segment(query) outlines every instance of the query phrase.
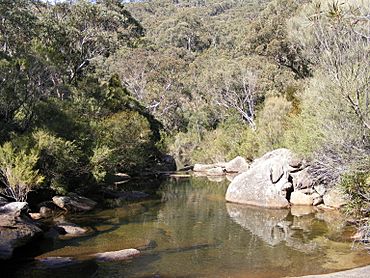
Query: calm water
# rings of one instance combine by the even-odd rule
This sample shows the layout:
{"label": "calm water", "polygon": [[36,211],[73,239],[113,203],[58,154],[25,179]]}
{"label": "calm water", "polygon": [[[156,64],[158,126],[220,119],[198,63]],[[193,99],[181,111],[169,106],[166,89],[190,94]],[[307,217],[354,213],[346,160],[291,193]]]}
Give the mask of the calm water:
{"label": "calm water", "polygon": [[[89,235],[77,238],[66,237],[47,242],[37,248],[38,259],[49,257],[72,257],[79,262],[59,268],[51,268],[36,262],[25,263],[11,270],[14,277],[260,277],[269,278],[324,273],[370,264],[370,255],[358,248],[354,249],[350,237],[353,233],[353,228],[345,226],[342,218],[339,214],[318,212],[311,209],[269,210],[224,203],[224,196],[228,182],[213,182],[200,178],[170,181],[163,184],[159,192],[160,199],[131,204],[124,204],[118,208],[94,212],[90,214],[70,216],[67,220],[82,226],[90,228]],[[89,255],[98,252],[119,250],[127,248],[142,248],[142,256],[123,262],[114,262],[98,263],[88,259]]]}

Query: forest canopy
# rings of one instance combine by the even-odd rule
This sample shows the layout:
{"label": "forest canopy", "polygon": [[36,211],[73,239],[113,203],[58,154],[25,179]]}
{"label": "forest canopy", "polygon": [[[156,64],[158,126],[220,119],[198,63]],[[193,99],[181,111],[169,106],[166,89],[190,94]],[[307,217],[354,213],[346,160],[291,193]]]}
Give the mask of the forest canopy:
{"label": "forest canopy", "polygon": [[0,175],[5,194],[11,195],[12,190],[22,188],[27,192],[37,186],[64,194],[90,184],[104,184],[112,174],[119,172],[135,174],[154,168],[161,163],[165,153],[171,154],[180,166],[198,162],[219,162],[241,155],[251,160],[275,148],[286,147],[311,160],[315,174],[320,181],[329,185],[353,179],[360,186],[368,186],[370,163],[369,63],[370,59],[370,0],[333,1],[287,0],[175,0],[129,1],[107,0],[95,1],[79,0],[69,1],[3,0],[0,5]]}

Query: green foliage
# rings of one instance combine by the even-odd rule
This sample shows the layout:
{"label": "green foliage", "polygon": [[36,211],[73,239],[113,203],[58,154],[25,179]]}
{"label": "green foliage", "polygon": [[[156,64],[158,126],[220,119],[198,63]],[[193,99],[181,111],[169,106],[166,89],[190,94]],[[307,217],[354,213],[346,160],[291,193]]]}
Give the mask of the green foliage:
{"label": "green foliage", "polygon": [[83,170],[81,159],[83,155],[80,149],[76,146],[75,142],[68,141],[44,131],[40,130],[33,133],[33,139],[35,142],[35,147],[39,153],[38,167],[40,171],[50,184],[51,189],[55,190],[58,194],[64,194],[68,191],[72,178],[82,175],[86,170]]}
{"label": "green foliage", "polygon": [[171,145],[170,150],[175,156],[175,158],[184,164],[193,164],[198,162],[207,163],[213,163],[232,159],[239,155],[243,156],[250,160],[252,160],[256,155],[258,151],[258,144],[256,138],[256,134],[248,127],[238,121],[236,117],[229,120],[219,126],[214,130],[206,130],[200,133],[196,130],[193,130],[186,133],[179,133],[175,136],[174,141]]}
{"label": "green foliage", "polygon": [[[94,151],[92,159],[94,165],[100,161],[98,168],[104,167],[107,163],[102,161],[110,160],[114,162],[116,170],[121,171],[137,172],[144,169],[155,156],[155,147],[152,140],[152,134],[148,120],[137,112],[131,111],[122,111],[106,118],[100,122],[98,124],[96,128],[97,136],[97,146]],[[102,170],[98,170],[95,175],[100,176],[102,174],[96,174]]]}
{"label": "green foliage", "polygon": [[349,195],[351,200],[347,206],[347,210],[352,213],[358,214],[361,216],[370,216],[370,172],[355,172],[355,173],[347,174],[342,177],[340,185],[343,189],[345,193]]}
{"label": "green foliage", "polygon": [[271,97],[265,100],[263,109],[260,112],[258,119],[258,123],[257,138],[259,138],[259,154],[263,155],[265,153],[274,149],[282,147],[284,139],[284,135],[286,131],[287,127],[287,118],[292,108],[292,104],[282,97]]}
{"label": "green foliage", "polygon": [[27,153],[25,150],[16,150],[10,142],[8,142],[0,146],[0,181],[5,188],[3,188],[3,194],[16,200],[22,202],[27,200],[27,196],[30,191],[42,183],[45,178],[41,175],[40,175],[38,170],[35,170],[36,163],[38,162],[39,156],[37,150],[33,149]]}

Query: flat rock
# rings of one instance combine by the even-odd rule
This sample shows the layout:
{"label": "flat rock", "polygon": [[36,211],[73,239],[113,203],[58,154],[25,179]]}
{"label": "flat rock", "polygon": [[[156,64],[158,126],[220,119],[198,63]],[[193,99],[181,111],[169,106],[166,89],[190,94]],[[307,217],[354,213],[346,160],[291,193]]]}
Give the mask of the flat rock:
{"label": "flat rock", "polygon": [[96,205],[97,203],[94,201],[85,197],[79,196],[76,194],[71,194],[67,196],[54,196],[52,199],[54,203],[55,204],[59,207],[65,210],[69,211],[80,212],[92,210]]}
{"label": "flat rock", "polygon": [[291,193],[290,202],[293,205],[298,205],[311,206],[313,203],[314,198],[310,195],[308,195],[300,191],[295,191]]}
{"label": "flat rock", "polygon": [[[289,183],[288,174],[289,162],[293,155],[288,149],[279,149],[268,153],[253,162],[248,171],[237,176],[234,179],[229,186],[226,193],[226,201],[235,203],[252,205],[273,208],[284,208],[289,207],[289,203],[286,197],[286,191],[282,188]],[[273,183],[271,176],[272,169],[276,167],[281,167],[283,170],[283,174],[277,183]]]}
{"label": "flat rock", "polygon": [[64,267],[69,265],[76,264],[77,262],[74,258],[70,257],[48,257],[44,258],[40,258],[36,260],[41,264],[42,268],[55,268]]}
{"label": "flat rock", "polygon": [[140,255],[140,251],[136,249],[126,249],[122,250],[109,252],[99,253],[92,255],[96,260],[101,261],[113,261],[126,260],[136,256]]}

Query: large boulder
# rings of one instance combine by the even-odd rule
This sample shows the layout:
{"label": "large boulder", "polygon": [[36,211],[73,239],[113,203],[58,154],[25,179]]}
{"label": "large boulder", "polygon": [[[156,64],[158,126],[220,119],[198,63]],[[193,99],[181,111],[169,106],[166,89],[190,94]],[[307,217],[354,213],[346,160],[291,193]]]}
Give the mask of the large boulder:
{"label": "large boulder", "polygon": [[77,194],[71,194],[67,196],[56,196],[52,198],[52,199],[54,203],[55,204],[62,209],[69,211],[78,212],[82,212],[91,210],[95,207],[97,203],[94,201],[85,197],[78,196]]}
{"label": "large boulder", "polygon": [[28,243],[35,238],[42,234],[42,230],[32,222],[32,220],[26,215],[26,211],[28,207],[26,202],[14,202],[5,205],[0,208],[0,260],[9,259],[12,257],[14,249],[22,246]]}
{"label": "large boulder", "polygon": [[245,159],[246,158],[240,157],[242,156],[237,156],[237,157],[230,161],[226,163],[225,168],[226,172],[229,173],[239,173],[247,171],[249,167],[249,165]]}
{"label": "large boulder", "polygon": [[290,162],[295,156],[287,149],[278,149],[268,153],[253,162],[248,171],[234,178],[227,190],[226,195],[226,201],[235,203],[253,205],[272,208],[284,208],[289,206],[289,203],[287,199],[287,192],[290,190],[291,184],[289,180],[289,169],[291,169]]}

